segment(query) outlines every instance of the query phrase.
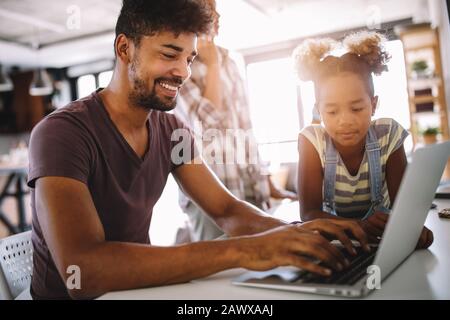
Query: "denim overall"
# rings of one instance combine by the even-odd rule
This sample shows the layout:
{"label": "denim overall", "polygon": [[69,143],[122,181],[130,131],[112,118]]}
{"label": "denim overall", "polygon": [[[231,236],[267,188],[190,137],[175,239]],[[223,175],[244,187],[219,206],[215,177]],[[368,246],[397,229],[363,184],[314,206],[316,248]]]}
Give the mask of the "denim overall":
{"label": "denim overall", "polygon": [[[360,220],[368,219],[375,211],[381,211],[386,213],[390,210],[382,206],[383,199],[382,190],[383,183],[382,178],[382,174],[380,160],[381,156],[379,144],[375,133],[373,127],[370,127],[366,138],[366,143],[365,147],[369,166],[369,179],[371,195],[371,205],[366,214]],[[334,145],[329,135],[325,132],[326,140],[326,149],[324,175],[324,199],[323,210],[337,216],[335,208],[335,193],[336,171],[338,160],[338,155]]]}

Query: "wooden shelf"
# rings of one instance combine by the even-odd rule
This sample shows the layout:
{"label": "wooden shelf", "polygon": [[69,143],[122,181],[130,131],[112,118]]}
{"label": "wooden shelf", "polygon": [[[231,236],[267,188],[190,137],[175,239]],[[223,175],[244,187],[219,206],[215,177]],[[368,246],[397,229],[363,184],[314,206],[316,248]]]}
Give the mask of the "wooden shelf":
{"label": "wooden shelf", "polygon": [[415,96],[410,98],[410,102],[414,103],[415,104],[434,103],[438,101],[438,97],[428,95],[426,96]]}
{"label": "wooden shelf", "polygon": [[415,112],[411,115],[413,118],[424,117],[431,117],[435,116],[436,117],[442,117],[445,113],[445,111],[441,111],[443,110],[439,111],[429,111],[419,112]]}
{"label": "wooden shelf", "polygon": [[439,77],[427,78],[413,78],[411,77],[408,79],[410,88],[414,89],[415,90],[436,87],[442,85],[442,81]]}
{"label": "wooden shelf", "polygon": [[[403,44],[405,59],[405,66],[407,74],[407,82],[409,98],[411,126],[410,130],[413,140],[415,146],[422,144],[422,138],[419,134],[420,131],[430,126],[436,126],[441,133],[439,137],[439,141],[444,141],[449,140],[449,128],[447,104],[444,90],[445,86],[445,82],[442,76],[442,68],[440,47],[438,30],[427,23],[423,24],[415,25],[400,28],[396,31],[400,38]],[[431,77],[415,78],[413,72],[411,72],[414,61],[424,60],[433,71],[429,73]],[[427,104],[434,105],[433,111],[421,111],[417,112],[416,106],[420,104]],[[427,95],[415,95],[420,90]]]}

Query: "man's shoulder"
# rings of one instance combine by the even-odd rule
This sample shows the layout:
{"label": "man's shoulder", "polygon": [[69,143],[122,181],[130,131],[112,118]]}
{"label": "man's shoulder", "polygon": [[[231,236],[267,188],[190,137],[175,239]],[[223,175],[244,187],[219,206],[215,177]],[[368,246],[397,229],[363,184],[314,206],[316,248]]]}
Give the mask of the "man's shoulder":
{"label": "man's shoulder", "polygon": [[53,119],[81,118],[89,117],[89,108],[95,104],[99,104],[94,94],[88,96],[71,102],[65,106],[61,108],[56,110],[47,116],[44,120]]}
{"label": "man's shoulder", "polygon": [[63,134],[69,132],[86,132],[89,125],[90,127],[91,119],[89,107],[93,104],[92,95],[85,98],[74,101],[63,107],[54,111],[39,122],[32,130],[32,136],[50,134]]}

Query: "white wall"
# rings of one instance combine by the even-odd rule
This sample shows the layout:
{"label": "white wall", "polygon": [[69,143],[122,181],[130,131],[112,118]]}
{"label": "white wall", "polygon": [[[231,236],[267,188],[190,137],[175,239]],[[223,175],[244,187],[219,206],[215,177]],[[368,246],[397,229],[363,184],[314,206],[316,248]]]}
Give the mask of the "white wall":
{"label": "white wall", "polygon": [[412,17],[415,22],[429,21],[428,0],[329,0],[299,1],[287,10],[267,16],[239,0],[218,0],[218,12],[221,13],[221,25],[218,43],[226,47],[237,50],[260,46],[272,43],[324,33],[348,29],[373,24],[378,21],[380,23]]}

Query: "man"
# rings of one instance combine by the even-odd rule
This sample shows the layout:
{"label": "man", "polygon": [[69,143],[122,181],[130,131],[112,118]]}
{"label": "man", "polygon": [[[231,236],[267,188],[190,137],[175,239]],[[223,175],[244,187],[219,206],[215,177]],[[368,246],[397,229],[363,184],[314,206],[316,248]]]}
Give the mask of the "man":
{"label": "man", "polygon": [[[241,267],[256,270],[264,270],[283,265],[292,265],[322,274],[341,269],[346,260],[319,232],[332,238],[339,238],[351,251],[351,243],[344,231],[351,232],[364,244],[368,245],[363,230],[353,223],[318,221],[299,226],[289,225],[267,216],[256,208],[235,198],[223,187],[204,164],[178,164],[178,158],[172,159],[172,150],[179,144],[171,139],[172,133],[185,128],[173,115],[164,112],[175,108],[178,91],[190,74],[190,65],[197,54],[196,47],[197,35],[209,30],[210,13],[201,0],[125,0],[116,27],[115,53],[116,63],[112,80],[107,87],[52,114],[41,122],[33,131],[30,144],[29,185],[32,189],[34,265],[31,292],[36,299],[93,298],[111,291],[184,282],[230,268]],[[157,247],[150,244],[148,232],[153,208],[162,191],[169,172],[173,174],[182,188],[232,238],[228,240],[197,243],[172,247]],[[317,265],[306,257],[324,261],[327,267]],[[72,280],[78,275],[79,281]]]}
{"label": "man", "polygon": [[[197,131],[196,125],[201,123],[201,130],[206,131],[212,129],[220,131],[220,137],[216,137],[214,152],[221,155],[220,160],[214,159],[207,161],[208,165],[229,191],[238,198],[246,201],[263,210],[270,209],[270,196],[277,200],[286,198],[297,200],[296,194],[276,187],[268,174],[268,169],[263,166],[260,158],[248,159],[252,148],[257,151],[257,144],[252,132],[247,95],[244,82],[235,63],[230,56],[228,50],[215,45],[214,40],[219,31],[219,15],[216,9],[216,0],[206,0],[213,12],[213,25],[209,34],[200,38],[198,42],[198,56],[192,65],[192,75],[183,86],[180,91],[180,100],[174,113]],[[184,193],[180,192],[180,206],[189,218],[190,237],[192,241],[209,240],[222,236],[223,232],[208,216],[205,212],[189,199]],[[226,154],[238,154],[237,147],[246,146],[244,151],[247,156],[244,163],[225,163]],[[227,143],[226,134],[233,132],[237,142]],[[210,143],[209,139],[204,139],[205,151]]]}

